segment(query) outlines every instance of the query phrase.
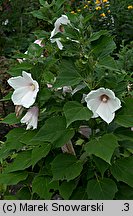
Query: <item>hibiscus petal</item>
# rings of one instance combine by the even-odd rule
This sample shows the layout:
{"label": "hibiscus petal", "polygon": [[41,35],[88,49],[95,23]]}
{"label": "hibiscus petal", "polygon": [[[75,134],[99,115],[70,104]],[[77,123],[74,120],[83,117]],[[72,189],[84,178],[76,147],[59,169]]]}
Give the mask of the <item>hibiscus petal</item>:
{"label": "hibiscus petal", "polygon": [[59,49],[62,50],[63,48],[63,46],[59,39],[56,39],[56,42]]}
{"label": "hibiscus petal", "polygon": [[60,26],[62,24],[66,25],[71,23],[70,22],[70,21],[66,15],[62,15],[61,17],[56,20],[55,24],[54,24],[56,28]]}
{"label": "hibiscus petal", "polygon": [[32,105],[33,105],[36,99],[37,94],[36,91],[28,91],[27,94],[25,94],[21,101],[23,106],[27,108],[28,108]]}
{"label": "hibiscus petal", "polygon": [[27,112],[24,116],[20,121],[21,123],[25,123],[29,122],[32,116],[32,113],[31,112]]}
{"label": "hibiscus petal", "polygon": [[105,89],[104,91],[104,95],[105,94],[110,98],[115,99],[115,95],[113,91],[109,89]]}
{"label": "hibiscus petal", "polygon": [[22,71],[22,75],[24,78],[29,84],[33,82],[33,80],[30,73],[28,73],[24,71]]}
{"label": "hibiscus petal", "polygon": [[24,87],[18,88],[13,92],[12,96],[12,100],[14,104],[15,105],[22,105],[23,106],[21,99],[22,101],[22,99],[29,90],[29,85],[28,87]]}
{"label": "hibiscus petal", "polygon": [[26,108],[29,108],[35,101],[37,95],[37,91],[33,91],[29,89],[29,87],[26,88],[22,87],[24,88],[19,88],[15,90],[12,96],[12,100],[15,106],[16,105],[21,105]]}
{"label": "hibiscus petal", "polygon": [[37,106],[34,106],[30,108],[25,115],[21,120],[21,123],[25,123],[27,126],[26,130],[31,129],[31,128],[36,129],[37,128],[38,120],[38,116],[39,110]]}
{"label": "hibiscus petal", "polygon": [[16,76],[18,77],[13,77],[9,79],[7,80],[9,81],[7,81],[10,86],[15,89],[22,87],[25,87],[29,85],[27,84],[29,84],[27,80],[26,81],[23,77],[19,76]]}
{"label": "hibiscus petal", "polygon": [[33,116],[30,122],[30,124],[33,128],[34,129],[38,128],[37,127],[38,119],[34,117]]}
{"label": "hibiscus petal", "polygon": [[95,113],[101,103],[102,102],[98,99],[97,98],[95,99],[88,100],[88,97],[86,97],[85,100],[87,103],[87,107],[94,113]]}
{"label": "hibiscus petal", "polygon": [[114,112],[120,108],[121,108],[121,101],[117,98],[113,99],[109,99],[108,101],[108,105],[112,113]]}
{"label": "hibiscus petal", "polygon": [[112,113],[112,111],[109,106],[108,103],[105,103],[101,102],[101,103],[97,110],[96,111],[96,112],[103,120],[109,124],[114,118],[115,117],[115,113]]}

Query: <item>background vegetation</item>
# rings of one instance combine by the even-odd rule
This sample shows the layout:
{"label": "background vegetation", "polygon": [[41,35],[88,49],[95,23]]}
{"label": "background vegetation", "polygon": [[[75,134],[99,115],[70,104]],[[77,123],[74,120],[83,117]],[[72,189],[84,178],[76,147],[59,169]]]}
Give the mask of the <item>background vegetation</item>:
{"label": "background vegetation", "polygon": [[[37,0],[2,0],[0,3],[0,21],[1,25],[0,34],[0,62],[1,66],[0,75],[0,117],[1,121],[0,128],[0,193],[1,199],[118,199],[133,199],[133,133],[131,129],[133,125],[133,112],[132,108],[133,100],[132,78],[133,70],[133,6],[131,0],[70,1],[60,0],[55,1]],[[24,125],[20,124],[20,119],[17,119],[14,112],[14,106],[11,101],[12,90],[7,83],[7,79],[11,76],[20,76],[23,70],[31,73],[38,82],[41,87],[37,101],[39,105],[40,113],[38,129],[26,131]],[[91,114],[81,102],[83,94],[86,94],[93,89],[102,87],[111,88],[122,102],[122,109],[118,112],[114,121],[109,126],[100,119],[92,119]],[[65,47],[63,51],[60,51],[55,43],[50,43],[50,34],[54,27],[54,22],[63,14],[67,14],[72,23],[73,29],[69,27],[65,26],[65,33],[61,36]],[[74,89],[83,83],[87,83],[73,95],[68,92],[57,91],[57,88],[65,85],[70,86]],[[77,156],[62,153],[61,147],[71,140]],[[43,38],[44,48],[35,45],[33,42],[38,38]],[[87,138],[80,129],[83,125],[87,126]],[[66,40],[67,37],[76,39],[80,41],[80,45],[71,41]],[[55,87],[49,90],[46,85],[50,83]],[[25,59],[20,65],[18,58]],[[74,115],[77,112],[81,113],[78,117]],[[24,54],[28,49],[28,55]],[[43,58],[39,55],[43,53]],[[55,76],[57,80],[55,83]],[[94,192],[94,185],[96,189]],[[79,32],[75,29],[78,28]]]}

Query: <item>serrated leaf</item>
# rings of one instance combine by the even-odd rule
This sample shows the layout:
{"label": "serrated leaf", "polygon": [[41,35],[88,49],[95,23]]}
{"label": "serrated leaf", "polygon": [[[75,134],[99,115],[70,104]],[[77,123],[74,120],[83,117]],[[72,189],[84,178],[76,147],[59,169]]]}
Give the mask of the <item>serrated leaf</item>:
{"label": "serrated leaf", "polygon": [[46,156],[49,152],[51,148],[51,144],[50,143],[46,143],[42,142],[40,146],[39,144],[38,146],[33,148],[32,153],[32,166],[33,166],[41,159],[45,157],[46,157]]}
{"label": "serrated leaf", "polygon": [[128,140],[133,141],[133,131],[132,133],[131,128],[128,128],[121,127],[117,128],[114,132],[114,133],[118,140],[122,141],[123,140]]}
{"label": "serrated leaf", "polygon": [[42,53],[42,47],[41,47],[37,44],[33,43],[29,46],[28,50],[28,54],[33,56],[36,57],[40,57]]}
{"label": "serrated leaf", "polygon": [[133,188],[129,186],[128,185],[123,183],[124,184],[119,184],[118,187],[119,190],[118,191],[115,198],[117,200],[133,200]]}
{"label": "serrated leaf", "polygon": [[87,200],[88,198],[86,191],[86,187],[80,186],[79,185],[76,189],[76,191],[75,189],[70,199],[71,200]]}
{"label": "serrated leaf", "polygon": [[111,168],[111,172],[114,177],[115,179],[116,177],[117,181],[122,181],[129,185],[129,186],[133,187],[133,156],[128,157],[119,159],[113,164],[112,164]]}
{"label": "serrated leaf", "polygon": [[16,117],[15,113],[11,113],[7,115],[4,119],[4,120],[1,121],[1,123],[5,123],[10,125],[20,123],[20,119],[16,118]]}
{"label": "serrated leaf", "polygon": [[40,11],[42,10],[35,10],[30,13],[35,17],[39,19],[44,19],[44,14]]}
{"label": "serrated leaf", "polygon": [[[31,141],[31,143],[34,142],[38,141],[42,141],[47,142],[54,143],[54,146],[59,147],[60,145],[60,147],[65,144],[73,137],[74,133],[73,129],[66,128],[66,121],[64,117],[59,117],[53,117],[47,120],[44,125],[38,132]],[[60,141],[59,142],[59,143],[56,142]]]}
{"label": "serrated leaf", "polygon": [[65,0],[57,0],[55,2],[56,4],[56,8],[58,11],[60,7],[64,4]]}
{"label": "serrated leaf", "polygon": [[94,155],[99,157],[104,160],[108,163],[110,163],[111,158],[114,152],[114,151],[118,145],[116,137],[112,134],[105,134],[107,135],[104,135],[100,138],[98,139],[94,139],[90,141],[90,142],[86,144],[85,149],[85,150],[89,155],[94,154]]}
{"label": "serrated leaf", "polygon": [[75,156],[68,154],[61,154],[57,156],[56,157],[52,162],[51,164],[51,168],[53,175],[53,179],[56,180],[65,180],[69,181],[75,178],[80,175],[81,172],[83,168],[82,162],[79,160],[77,160]]}
{"label": "serrated leaf", "polygon": [[96,56],[98,58],[102,58],[109,55],[109,54],[113,52],[113,51],[116,47],[115,42],[114,42],[112,37],[110,36],[103,35],[97,40],[92,42],[92,48],[93,52]]}
{"label": "serrated leaf", "polygon": [[74,64],[71,60],[67,61],[69,60],[63,60],[60,65],[59,68],[59,75],[57,77],[56,81],[54,85],[55,88],[66,86],[71,86],[79,84],[83,79],[82,78],[78,72],[75,65]]}
{"label": "serrated leaf", "polygon": [[103,68],[111,70],[118,70],[117,65],[114,59],[110,56],[105,56],[107,57],[101,58],[100,59],[97,65],[95,66],[98,67]]}
{"label": "serrated leaf", "polygon": [[117,124],[118,124],[125,127],[132,127],[133,125],[133,111],[132,106],[133,102],[133,98],[127,98],[124,100],[125,104],[124,102],[123,106],[116,116],[115,120]]}
{"label": "serrated leaf", "polygon": [[31,198],[31,192],[29,187],[24,187],[22,188],[17,192],[16,196],[18,200],[30,200]]}
{"label": "serrated leaf", "polygon": [[67,182],[65,181],[60,185],[59,189],[60,195],[64,198],[62,199],[68,200],[70,197],[73,191],[76,187],[77,185],[75,181],[71,181]]}
{"label": "serrated leaf", "polygon": [[55,189],[55,191],[58,187],[58,183],[57,181],[53,182],[51,182],[51,178],[47,176],[36,176],[33,181],[32,184],[32,189],[33,193],[37,193],[40,197],[40,198],[47,199],[51,199],[51,197],[53,193],[51,191],[50,193],[50,189]]}
{"label": "serrated leaf", "polygon": [[8,73],[13,76],[21,76],[22,74],[22,70],[26,71],[32,69],[33,66],[30,64],[26,62],[22,62],[22,63],[15,66],[8,70]]}
{"label": "serrated leaf", "polygon": [[39,0],[39,3],[43,6],[47,5],[46,4],[46,0]]}
{"label": "serrated leaf", "polygon": [[21,140],[21,136],[22,137],[28,132],[23,128],[15,128],[11,130],[10,130],[8,134],[4,137],[6,137],[6,141],[5,142],[2,146],[0,150],[0,160],[4,159],[8,156],[10,152],[14,150],[18,150],[22,148],[23,147],[23,143],[19,140]]}
{"label": "serrated leaf", "polygon": [[4,173],[10,173],[15,171],[24,170],[30,166],[32,165],[31,156],[31,151],[25,151],[18,153],[16,157],[13,162],[8,165],[4,170]]}
{"label": "serrated leaf", "polygon": [[96,157],[94,155],[93,159],[96,165],[96,166],[100,172],[103,178],[105,171],[109,168],[109,164],[100,158],[98,157]]}
{"label": "serrated leaf", "polygon": [[92,112],[86,107],[85,107],[81,104],[75,101],[71,101],[67,102],[64,106],[64,108],[63,108],[67,123],[67,127],[73,122],[79,120],[86,120],[86,121],[90,119],[92,115]]}
{"label": "serrated leaf", "polygon": [[109,33],[105,30],[101,30],[99,31],[91,34],[91,35],[89,39],[90,42],[97,40],[103,35],[107,35]]}
{"label": "serrated leaf", "polygon": [[89,199],[98,200],[112,200],[114,198],[115,194],[118,190],[116,185],[114,181],[112,179],[104,178],[103,179],[97,180],[93,179],[88,181],[87,187],[87,191],[88,197]]}
{"label": "serrated leaf", "polygon": [[28,173],[24,171],[25,172],[21,172],[7,173],[1,173],[0,176],[0,183],[8,185],[15,185],[21,181],[25,180],[28,176]]}

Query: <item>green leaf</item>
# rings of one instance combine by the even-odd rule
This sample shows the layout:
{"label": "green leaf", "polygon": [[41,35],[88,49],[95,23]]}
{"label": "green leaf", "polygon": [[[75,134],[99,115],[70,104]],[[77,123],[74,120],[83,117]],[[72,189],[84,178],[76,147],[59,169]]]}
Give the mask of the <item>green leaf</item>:
{"label": "green leaf", "polygon": [[18,201],[19,200],[30,200],[31,198],[31,193],[29,187],[24,187],[22,188],[18,191],[16,195]]}
{"label": "green leaf", "polygon": [[51,169],[53,174],[53,179],[56,180],[65,180],[69,181],[75,178],[80,175],[81,172],[83,168],[82,162],[79,160],[77,160],[75,156],[68,154],[61,154],[57,156],[56,157],[53,161],[51,165]]}
{"label": "green leaf", "polygon": [[43,6],[47,5],[46,4],[46,0],[39,0],[39,3]]}
{"label": "green leaf", "polygon": [[[25,130],[25,127],[24,129],[24,133],[22,134],[21,135],[20,139],[18,140],[22,143],[28,145],[32,144],[32,143],[30,143],[31,139],[33,139],[33,138],[36,134],[37,133],[36,130]],[[38,143],[34,143],[33,144],[34,145],[38,145]]]}
{"label": "green leaf", "polygon": [[64,106],[64,108],[63,108],[67,123],[67,127],[73,122],[79,120],[86,120],[86,121],[90,119],[92,115],[92,112],[86,107],[85,107],[81,104],[75,101],[71,101],[67,102]]}
{"label": "green leaf", "polygon": [[9,92],[6,96],[1,99],[0,98],[0,102],[5,101],[11,100],[12,92]]}
{"label": "green leaf", "polygon": [[71,200],[87,200],[88,198],[86,191],[86,188],[82,186],[78,186],[74,191],[70,199]]}
{"label": "green leaf", "polygon": [[133,125],[133,111],[132,106],[133,102],[133,98],[127,98],[124,100],[125,104],[123,104],[123,106],[116,116],[115,121],[116,123],[122,126],[127,127],[132,127]]}
{"label": "green leaf", "polygon": [[102,58],[109,55],[109,54],[113,52],[113,51],[116,47],[115,42],[114,42],[112,37],[110,36],[102,35],[104,36],[102,36],[97,40],[92,42],[91,45],[92,43],[92,48],[93,52],[96,56],[98,58]]}
{"label": "green leaf", "polygon": [[71,86],[79,84],[83,79],[78,72],[74,63],[70,60],[69,61],[67,60],[63,60],[60,65],[59,68],[59,75],[58,75],[55,83],[54,86],[56,88],[64,86]]}
{"label": "green leaf", "polygon": [[16,157],[13,162],[8,165],[4,170],[4,173],[9,173],[20,170],[24,170],[30,166],[31,166],[32,163],[31,158],[31,151],[24,151],[19,153],[18,153]]}
{"label": "green leaf", "polygon": [[118,70],[115,60],[110,56],[105,56],[107,57],[101,58],[100,59],[98,63],[96,66],[98,67],[107,69],[112,70]]}
{"label": "green leaf", "polygon": [[69,130],[66,129],[60,137],[53,142],[53,146],[56,148],[61,147],[65,144],[69,143],[69,142],[74,135],[74,130],[72,129],[67,129]]}
{"label": "green leaf", "polygon": [[93,179],[89,181],[88,180],[87,191],[88,197],[89,199],[98,200],[112,200],[114,198],[115,194],[118,190],[116,185],[114,181],[112,179],[104,178],[103,179],[97,180]]}
{"label": "green leaf", "polygon": [[47,176],[36,176],[33,181],[32,184],[32,189],[33,193],[37,193],[40,197],[40,198],[45,199],[49,199],[47,200],[51,199],[51,197],[53,193],[49,191],[51,190],[49,189],[53,189],[57,190],[58,188],[58,183],[57,181],[53,182],[51,182],[51,178]]}
{"label": "green leaf", "polygon": [[42,47],[41,47],[37,44],[33,43],[29,46],[28,51],[29,57],[30,55],[36,57],[40,57],[42,53]]}
{"label": "green leaf", "polygon": [[21,62],[23,63],[19,64],[8,70],[8,73],[13,76],[21,76],[22,74],[22,70],[26,71],[32,69],[33,66],[29,63],[25,62]]}
{"label": "green leaf", "polygon": [[94,139],[90,141],[90,142],[86,144],[85,149],[85,150],[89,155],[94,154],[94,155],[99,157],[104,160],[108,163],[110,163],[110,161],[116,147],[118,147],[118,145],[116,137],[112,134],[107,134],[103,135],[101,138],[97,139]]}
{"label": "green leaf", "polygon": [[4,120],[1,121],[1,123],[5,123],[10,125],[20,123],[20,119],[16,118],[16,117],[15,113],[11,113],[7,115],[4,119]]}
{"label": "green leaf", "polygon": [[55,2],[56,4],[56,8],[58,11],[60,7],[64,4],[65,0],[57,0]]}
{"label": "green leaf", "polygon": [[116,195],[115,199],[118,200],[133,200],[133,188],[129,186],[126,184],[121,184],[121,182],[118,186],[118,190],[119,189]]}
{"label": "green leaf", "polygon": [[133,141],[133,131],[132,133],[131,128],[128,128],[121,127],[117,128],[114,132],[115,135],[119,141],[126,140],[128,140]]}
{"label": "green leaf", "polygon": [[65,181],[60,185],[59,189],[60,195],[64,198],[62,199],[68,200],[72,194],[73,190],[75,189],[77,185],[75,181],[68,181],[70,182]]}
{"label": "green leaf", "polygon": [[[42,106],[49,100],[52,95],[51,91],[48,90],[50,89],[43,88],[43,89],[39,91],[39,98],[40,106]],[[44,96],[45,94],[45,98]]]}
{"label": "green leaf", "polygon": [[90,42],[97,40],[103,35],[107,35],[109,33],[105,30],[101,30],[99,31],[91,34],[91,35],[89,39]]}
{"label": "green leaf", "polygon": [[113,176],[118,180],[116,181],[122,181],[129,185],[129,186],[133,187],[133,156],[128,157],[119,159],[113,164],[112,164],[111,168],[111,172]]}
{"label": "green leaf", "polygon": [[43,6],[45,7],[43,8],[47,8],[47,9],[55,4],[55,1],[53,0],[50,5],[48,2],[49,1],[43,0],[39,0],[40,4]]}
{"label": "green leaf", "polygon": [[44,19],[44,14],[40,11],[42,10],[35,10],[30,13],[35,17],[39,19]]}
{"label": "green leaf", "polygon": [[[66,122],[64,117],[53,117],[49,119],[48,119],[42,127],[34,137],[31,141],[31,143],[33,142],[42,141],[47,142],[54,143],[54,146],[59,147],[63,146],[65,144],[73,137],[74,133],[73,129],[66,129]],[[59,142],[59,143],[56,142],[60,141]]]}
{"label": "green leaf", "polygon": [[45,157],[46,157],[46,156],[49,152],[51,148],[51,144],[50,143],[46,143],[42,142],[41,145],[38,146],[33,148],[32,153],[32,166],[33,166],[41,159]]}
{"label": "green leaf", "polygon": [[28,174],[25,170],[24,172],[20,172],[8,173],[4,173],[0,174],[0,183],[8,185],[15,185],[21,181],[25,180],[28,176]]}
{"label": "green leaf", "polygon": [[11,130],[10,130],[8,134],[6,136],[6,140],[4,144],[2,146],[0,150],[0,160],[5,159],[9,154],[12,149],[12,151],[14,150],[18,150],[22,148],[23,147],[23,143],[20,141],[21,137],[25,134],[26,136],[27,130],[26,132],[24,128],[15,128]]}
{"label": "green leaf", "polygon": [[103,160],[98,157],[95,157],[94,155],[93,159],[96,165],[96,166],[100,172],[102,176],[102,178],[105,172],[109,167],[109,164]]}

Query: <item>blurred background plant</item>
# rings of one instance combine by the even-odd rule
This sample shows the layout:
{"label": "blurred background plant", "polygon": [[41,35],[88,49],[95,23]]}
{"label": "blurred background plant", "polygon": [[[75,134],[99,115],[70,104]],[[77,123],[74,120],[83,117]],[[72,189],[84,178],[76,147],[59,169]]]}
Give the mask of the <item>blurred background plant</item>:
{"label": "blurred background plant", "polygon": [[[132,154],[133,150],[132,143],[133,142],[131,128],[133,124],[132,103],[132,97],[133,45],[132,38],[133,34],[132,23],[132,5],[130,0],[126,1],[111,1],[101,0],[81,1],[73,0],[69,1],[61,0],[27,0],[23,2],[19,0],[2,0],[0,9],[1,11],[0,21],[2,26],[0,31],[1,63],[0,85],[1,89],[0,95],[1,111],[0,158],[1,165],[0,186],[1,199],[48,199],[55,198],[55,195],[59,195],[59,198],[70,199],[95,199],[99,193],[94,194],[93,189],[90,193],[90,189],[96,182],[98,189],[100,181],[104,191],[108,188],[108,192],[104,194],[104,199],[126,199],[133,199],[132,169],[133,163]],[[38,82],[40,86],[40,90],[37,98],[40,111],[39,125],[37,131],[26,131],[24,125],[20,124],[20,119],[16,119],[14,111],[14,106],[10,100],[12,92],[10,87],[6,85],[6,80],[11,76],[18,76],[22,74],[22,70],[29,71]],[[108,125],[100,119],[92,119],[83,112],[86,108],[81,102],[84,93],[86,94],[93,89],[102,87],[109,88],[114,91],[123,104],[122,110],[118,111],[118,115],[112,124]],[[62,14],[66,14],[71,21],[72,26],[64,26],[65,30],[63,34],[58,33],[63,42],[64,50],[60,51],[55,43],[50,44],[50,34],[54,27],[54,23]],[[66,156],[63,154],[59,155],[62,146],[67,139],[70,140],[71,136],[77,156],[69,155],[70,162],[70,169],[65,170],[66,162]],[[96,144],[101,144],[103,149],[107,142],[109,145],[106,155],[94,148]],[[72,86],[73,89],[78,88],[73,95],[69,91],[63,92],[61,87],[65,85]],[[92,146],[92,154],[86,156],[87,151],[85,151],[84,146],[88,145],[87,142]],[[119,158],[118,164],[122,173],[115,172],[115,165]],[[34,41],[41,38],[43,47],[38,46]],[[81,115],[75,117],[75,103],[78,111]],[[62,163],[62,167],[59,173],[54,171]],[[77,164],[77,171],[83,169],[80,176],[74,169]],[[83,129],[89,129],[84,137]],[[78,43],[67,39],[71,38],[80,42]],[[73,169],[74,176],[71,176],[71,165]],[[21,63],[17,62],[17,58],[22,59]],[[112,145],[112,141],[114,146],[112,152]],[[125,97],[129,97],[124,102]],[[24,51],[28,51],[26,55]],[[53,174],[55,179],[53,182]]]}
{"label": "blurred background plant", "polygon": [[32,41],[34,37],[32,33],[32,31],[38,27],[39,26],[39,22],[34,18],[33,17],[30,12],[35,8],[39,8],[39,2],[36,0],[27,0],[23,1],[19,0],[1,0],[0,5],[0,26],[1,24],[0,33],[0,55],[3,55],[10,56],[15,52],[18,50],[24,51],[27,47],[30,41]]}

